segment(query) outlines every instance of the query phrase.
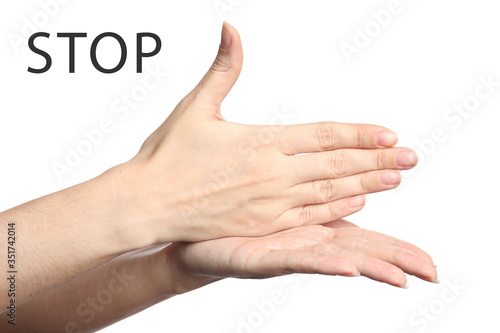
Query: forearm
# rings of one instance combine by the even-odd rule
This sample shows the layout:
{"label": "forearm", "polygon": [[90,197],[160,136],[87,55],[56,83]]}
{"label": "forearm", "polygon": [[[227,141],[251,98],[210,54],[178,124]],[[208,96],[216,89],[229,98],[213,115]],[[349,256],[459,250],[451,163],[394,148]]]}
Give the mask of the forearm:
{"label": "forearm", "polygon": [[[38,296],[18,307],[18,317],[15,328],[22,332],[92,332],[105,327],[145,309],[165,299],[186,291],[171,273],[165,263],[165,245],[150,247],[120,256],[44,294]],[[7,329],[11,326],[2,321],[2,325]]]}
{"label": "forearm", "polygon": [[[117,200],[115,181],[118,170],[115,168],[95,178],[75,186],[32,201],[11,209],[0,214],[0,234],[2,247],[7,250],[7,232],[9,223],[15,223],[16,235],[14,247],[16,251],[15,268],[7,267],[7,260],[1,261],[2,271],[14,270],[18,272],[16,302],[22,302],[38,294],[73,278],[123,253],[149,245],[150,242],[141,230],[128,223],[126,217],[121,215],[120,204]],[[2,279],[0,290],[6,290],[8,281]],[[2,307],[5,303],[6,293],[1,293]]]}

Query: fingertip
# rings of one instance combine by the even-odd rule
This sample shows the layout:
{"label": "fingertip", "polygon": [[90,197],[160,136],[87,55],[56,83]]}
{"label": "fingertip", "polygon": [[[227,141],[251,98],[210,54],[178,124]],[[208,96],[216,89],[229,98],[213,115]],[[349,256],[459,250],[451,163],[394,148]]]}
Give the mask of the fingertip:
{"label": "fingertip", "polygon": [[392,147],[397,144],[398,140],[398,136],[394,132],[386,130],[381,132],[377,133],[376,138],[376,142],[378,146],[383,147]]}
{"label": "fingertip", "polygon": [[414,275],[418,278],[424,281],[431,282],[429,283],[439,284],[440,282],[437,272],[435,272],[431,273],[411,274]]}
{"label": "fingertip", "polygon": [[402,276],[394,277],[393,278],[386,281],[385,282],[390,285],[403,289],[408,289],[409,287],[409,282],[407,277],[406,274],[405,275],[403,271]]}
{"label": "fingertip", "polygon": [[383,278],[380,281],[396,287],[404,289],[408,289],[409,286],[408,277],[402,269],[396,266],[393,266],[389,271],[387,275]]}
{"label": "fingertip", "polygon": [[234,45],[238,50],[238,45],[235,45],[235,43],[237,44],[241,44],[241,39],[238,31],[234,26],[229,23],[225,21],[223,23],[221,34],[221,40],[220,47],[223,51],[230,48]]}
{"label": "fingertip", "polygon": [[360,195],[352,197],[347,199],[347,203],[348,207],[354,209],[359,208],[364,206],[366,202],[366,196],[363,194],[364,195]]}
{"label": "fingertip", "polygon": [[392,170],[384,172],[380,175],[380,182],[384,185],[393,186],[397,186],[400,184],[401,180],[401,174],[399,171],[395,170]]}
{"label": "fingertip", "polygon": [[418,163],[418,156],[415,151],[414,151],[410,149],[408,149],[397,152],[395,156],[396,163],[400,168],[405,169],[409,169],[415,167]]}
{"label": "fingertip", "polygon": [[210,115],[220,119],[223,117],[220,114],[220,106],[222,102],[232,88],[238,78],[242,68],[243,58],[243,53],[241,41],[237,30],[227,22],[224,22],[221,33],[221,38],[217,55],[210,68],[205,75],[191,93],[196,96],[196,100],[201,101],[204,105],[215,106],[215,108],[210,108]]}
{"label": "fingertip", "polygon": [[232,41],[232,28],[234,29],[230,24],[224,21],[221,33],[221,37],[220,48],[223,50],[230,48]]}
{"label": "fingertip", "polygon": [[[423,279],[430,282],[434,283],[439,284],[440,280],[439,281],[438,273],[435,267],[429,267],[428,269],[424,270],[424,272],[421,277]],[[428,265],[431,266],[433,265]]]}

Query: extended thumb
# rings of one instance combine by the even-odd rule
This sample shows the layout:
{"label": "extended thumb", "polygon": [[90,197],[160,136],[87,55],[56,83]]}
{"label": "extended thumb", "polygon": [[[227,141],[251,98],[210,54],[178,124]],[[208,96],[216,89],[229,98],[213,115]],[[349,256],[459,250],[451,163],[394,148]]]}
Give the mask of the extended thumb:
{"label": "extended thumb", "polygon": [[236,82],[241,71],[243,59],[243,54],[241,40],[238,31],[228,23],[224,22],[221,35],[221,40],[217,56],[211,67],[195,89],[198,96],[219,106]]}

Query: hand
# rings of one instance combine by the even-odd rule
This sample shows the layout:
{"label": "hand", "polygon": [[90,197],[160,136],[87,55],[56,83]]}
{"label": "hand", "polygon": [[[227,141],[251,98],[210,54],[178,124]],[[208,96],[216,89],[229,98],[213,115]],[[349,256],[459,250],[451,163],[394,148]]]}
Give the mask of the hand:
{"label": "hand", "polygon": [[176,241],[199,241],[230,236],[256,236],[305,225],[320,224],[347,216],[361,209],[364,203],[363,194],[396,188],[401,180],[397,169],[409,169],[417,163],[416,153],[406,148],[388,148],[396,144],[397,138],[393,132],[380,126],[355,124],[326,123],[285,126],[255,126],[232,123],[223,120],[220,110],[221,103],[239,76],[243,58],[240,38],[236,30],[225,23],[218,55],[211,68],[195,89],[183,99],[164,123],[147,139],[136,157],[117,168],[118,200],[128,221],[153,238],[152,243]]}
{"label": "hand", "polygon": [[172,280],[182,284],[176,288],[180,293],[192,290],[219,279],[228,277],[249,278],[263,278],[295,273],[314,273],[328,275],[340,275],[350,277],[362,275],[375,280],[399,287],[407,287],[407,282],[405,272],[431,282],[437,282],[437,273],[432,260],[428,254],[415,246],[404,241],[372,231],[360,228],[350,222],[340,220],[321,225],[300,227],[257,238],[239,237],[226,238],[196,243],[175,243],[166,248],[166,274],[175,274]]}

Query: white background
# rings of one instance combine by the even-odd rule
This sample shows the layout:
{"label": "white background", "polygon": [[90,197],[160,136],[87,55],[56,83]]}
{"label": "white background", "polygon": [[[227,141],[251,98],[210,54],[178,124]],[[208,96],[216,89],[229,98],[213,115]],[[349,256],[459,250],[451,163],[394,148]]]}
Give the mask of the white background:
{"label": "white background", "polygon": [[[391,1],[304,1],[224,0],[230,7],[223,17],[241,32],[246,60],[239,80],[222,107],[227,120],[267,125],[275,109],[295,112],[294,124],[323,120],[372,123],[388,126],[399,134],[400,144],[421,150],[421,164],[413,173],[406,175],[402,185],[395,191],[370,196],[365,210],[349,218],[356,224],[413,242],[433,255],[442,282],[438,286],[409,277],[410,289],[401,290],[363,278],[313,277],[258,281],[226,280],[182,296],[176,297],[103,330],[107,332],[237,332],[240,319],[253,325],[239,332],[489,332],[498,325],[498,222],[498,139],[500,86],[467,116],[445,120],[446,110],[465,101],[473,103],[480,76],[500,81],[499,3],[492,0],[456,1],[400,0],[400,11],[378,32],[373,29],[369,44],[352,56],[350,64],[340,49],[343,42],[353,45],[357,29],[375,28],[370,12],[386,9]],[[40,196],[83,181],[133,156],[149,133],[154,130],[207,70],[218,48],[222,20],[211,1],[89,1],[73,0],[54,9],[49,18],[38,1],[3,1],[0,10],[0,107],[0,211]],[[135,74],[135,33],[146,31],[158,33],[164,45],[159,55],[144,62],[145,68],[159,66],[170,75],[122,120],[112,109],[113,102],[136,88],[147,74]],[[97,72],[90,63],[89,51],[92,38],[107,30],[121,34],[130,49],[126,65],[119,73],[107,75]],[[77,166],[59,180],[51,164],[65,161],[67,146],[74,147],[85,138],[81,131],[95,129],[104,117],[113,120],[114,128]],[[51,38],[37,44],[52,54],[53,66],[46,74],[28,74],[27,66],[42,67],[43,59],[23,45],[12,43],[13,36],[22,36],[22,26],[34,21],[36,30],[51,32]],[[89,38],[77,40],[76,74],[68,74],[67,40],[55,38],[57,32],[88,32]],[[286,299],[267,316],[258,312],[255,302],[267,301],[274,290],[281,291]],[[110,67],[117,61],[117,46],[104,41],[99,55],[103,65]],[[429,142],[437,128],[445,137],[433,146]],[[450,284],[458,284],[466,289],[450,290]],[[427,319],[418,312],[430,308]]]}

